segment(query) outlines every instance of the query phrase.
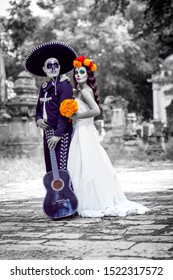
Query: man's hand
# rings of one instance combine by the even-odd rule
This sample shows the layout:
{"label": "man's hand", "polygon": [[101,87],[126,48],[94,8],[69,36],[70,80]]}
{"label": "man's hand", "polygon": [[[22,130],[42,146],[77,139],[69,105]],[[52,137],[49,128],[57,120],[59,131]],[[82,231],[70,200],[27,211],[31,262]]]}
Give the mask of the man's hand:
{"label": "man's hand", "polygon": [[44,119],[39,119],[37,120],[37,124],[42,130],[43,128],[43,130],[47,128],[48,124],[46,123],[45,123]]}
{"label": "man's hand", "polygon": [[47,141],[48,142],[48,146],[50,149],[55,148],[58,142],[60,141],[61,137],[54,136]]}

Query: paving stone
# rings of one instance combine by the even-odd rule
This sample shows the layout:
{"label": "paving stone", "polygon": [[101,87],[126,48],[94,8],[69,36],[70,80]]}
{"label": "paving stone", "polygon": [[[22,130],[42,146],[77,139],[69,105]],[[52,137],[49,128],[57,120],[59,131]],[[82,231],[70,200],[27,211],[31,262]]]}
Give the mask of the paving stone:
{"label": "paving stone", "polygon": [[172,165],[158,166],[154,163],[151,170],[142,167],[131,170],[124,170],[118,173],[119,180],[129,199],[146,205],[150,208],[150,212],[144,215],[138,215],[123,217],[83,218],[76,216],[71,218],[54,221],[48,218],[43,211],[43,202],[45,191],[41,180],[29,181],[23,187],[23,184],[10,184],[1,187],[0,218],[1,222],[0,233],[0,259],[14,260],[21,259],[67,259],[78,260],[101,259],[112,259],[116,260],[120,259],[137,259],[173,259],[173,178]]}
{"label": "paving stone", "polygon": [[137,220],[132,220],[128,219],[130,220],[124,220],[118,221],[118,224],[125,225],[125,226],[128,225],[128,226],[133,225],[135,226],[136,224],[136,226],[141,225],[142,222],[143,225],[150,225],[154,223],[154,221],[149,221],[151,220],[147,221],[143,221],[141,222],[141,220],[135,221]]}
{"label": "paving stone", "polygon": [[94,241],[103,240],[118,240],[120,239],[121,241],[122,235],[117,235],[119,234],[114,235],[108,234],[110,235],[103,235],[99,234],[101,235],[91,234],[93,235],[89,234],[91,235],[85,235],[85,239],[88,240],[96,240]]}
{"label": "paving stone", "polygon": [[138,242],[157,242],[168,243],[166,242],[171,243],[171,241],[173,245],[173,236],[169,236],[159,235],[155,236],[151,235],[146,235],[142,234],[144,235],[138,235],[132,236],[126,239],[129,241],[133,241],[137,243]]}
{"label": "paving stone", "polygon": [[153,258],[153,257],[165,258],[165,254],[171,256],[173,256],[173,254],[168,251],[172,248],[173,244],[168,242],[169,243],[157,242],[141,242],[137,244],[130,248],[130,252],[131,251],[135,253],[142,255],[140,256],[145,256],[145,255],[149,256]]}
{"label": "paving stone", "polygon": [[82,235],[84,234],[73,233],[69,232],[71,233],[62,232],[57,234],[50,234],[47,236],[47,240],[53,239],[55,240],[59,239],[64,240],[70,240],[68,239],[73,240],[78,239],[84,236]]}

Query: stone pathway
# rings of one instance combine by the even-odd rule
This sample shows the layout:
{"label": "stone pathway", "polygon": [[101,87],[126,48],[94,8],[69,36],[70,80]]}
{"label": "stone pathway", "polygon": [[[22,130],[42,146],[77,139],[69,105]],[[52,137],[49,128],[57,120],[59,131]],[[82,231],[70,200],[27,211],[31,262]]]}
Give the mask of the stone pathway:
{"label": "stone pathway", "polygon": [[134,259],[138,260],[145,259],[169,260],[173,258],[173,172],[172,165],[157,166],[150,170],[141,168],[133,169],[117,169],[117,176],[127,197],[132,200],[140,203],[150,208],[152,211],[144,215],[129,216],[122,218],[113,217],[95,218],[81,218],[77,216],[67,219],[57,221],[53,221],[46,217],[42,209],[42,205],[45,194],[45,191],[41,180],[27,181],[27,183],[15,184],[10,184],[1,187],[0,217],[1,221],[0,234],[0,260],[6,260],[10,259],[17,260],[28,259],[43,260],[54,259],[81,260],[122,259],[127,260]]}

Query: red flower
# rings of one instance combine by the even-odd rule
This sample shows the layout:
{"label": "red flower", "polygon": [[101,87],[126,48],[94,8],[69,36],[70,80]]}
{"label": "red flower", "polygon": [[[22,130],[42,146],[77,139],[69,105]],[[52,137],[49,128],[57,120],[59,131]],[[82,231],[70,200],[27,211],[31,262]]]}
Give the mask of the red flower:
{"label": "red flower", "polygon": [[93,62],[91,61],[90,60],[89,68],[91,69],[93,66]]}
{"label": "red flower", "polygon": [[83,63],[86,57],[84,56],[79,56],[81,57],[77,57],[76,60],[81,61],[79,62]]}
{"label": "red flower", "polygon": [[79,56],[81,57],[78,57],[74,60],[73,65],[75,68],[78,68],[82,66],[82,64],[86,67],[88,67],[93,73],[97,68],[96,64],[95,64],[89,59],[84,56]]}

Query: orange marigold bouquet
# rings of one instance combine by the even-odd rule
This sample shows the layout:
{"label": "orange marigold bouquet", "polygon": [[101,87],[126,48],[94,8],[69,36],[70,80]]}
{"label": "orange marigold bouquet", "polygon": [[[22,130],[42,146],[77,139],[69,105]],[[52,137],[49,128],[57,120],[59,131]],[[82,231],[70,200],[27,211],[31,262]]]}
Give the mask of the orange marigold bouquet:
{"label": "orange marigold bouquet", "polygon": [[78,109],[78,104],[76,100],[74,99],[65,99],[60,105],[60,111],[61,115],[62,115],[66,117],[71,117]]}

